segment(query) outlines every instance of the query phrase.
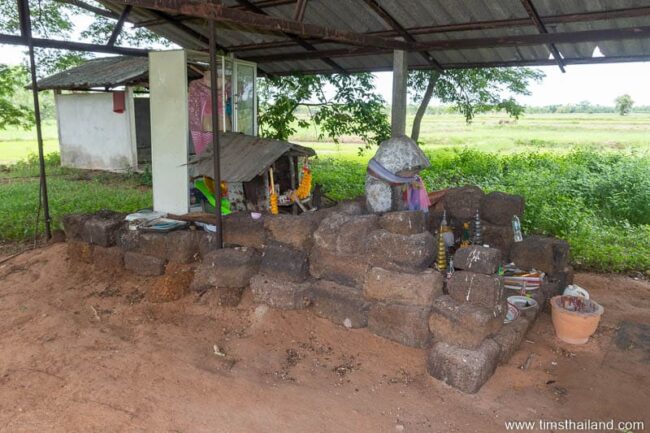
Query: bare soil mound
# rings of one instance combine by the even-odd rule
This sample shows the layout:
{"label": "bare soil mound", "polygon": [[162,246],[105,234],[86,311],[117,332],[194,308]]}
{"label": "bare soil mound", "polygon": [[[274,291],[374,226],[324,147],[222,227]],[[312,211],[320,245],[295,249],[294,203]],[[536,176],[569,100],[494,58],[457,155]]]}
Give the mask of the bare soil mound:
{"label": "bare soil mound", "polygon": [[556,340],[548,313],[543,313],[514,357],[475,395],[464,395],[425,374],[424,352],[381,339],[364,330],[348,330],[314,316],[310,311],[283,312],[252,304],[249,292],[237,308],[221,307],[209,292],[202,296],[192,294],[172,303],[154,304],[143,297],[153,280],[126,274],[100,274],[89,265],[69,264],[63,243],[28,252],[0,265],[0,432],[400,432],[503,432],[507,420],[644,420],[650,426],[648,406],[650,399],[650,283],[625,277],[578,273],[575,282],[589,289],[595,299],[605,307],[605,314],[596,334],[586,346],[570,346]]}

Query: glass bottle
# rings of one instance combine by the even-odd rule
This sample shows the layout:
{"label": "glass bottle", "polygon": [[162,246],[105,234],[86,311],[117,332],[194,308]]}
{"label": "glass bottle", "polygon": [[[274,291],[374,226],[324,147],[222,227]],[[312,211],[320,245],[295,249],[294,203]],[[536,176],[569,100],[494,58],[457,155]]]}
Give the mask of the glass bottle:
{"label": "glass bottle", "polygon": [[520,221],[517,215],[514,215],[512,219],[512,227],[514,235],[514,240],[515,242],[519,242],[523,241],[523,236],[522,234]]}

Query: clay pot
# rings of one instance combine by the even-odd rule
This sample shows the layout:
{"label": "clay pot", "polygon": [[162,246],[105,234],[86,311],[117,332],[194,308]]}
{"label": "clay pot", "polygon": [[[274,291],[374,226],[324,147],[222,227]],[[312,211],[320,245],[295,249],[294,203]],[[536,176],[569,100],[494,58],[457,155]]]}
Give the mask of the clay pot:
{"label": "clay pot", "polygon": [[559,295],[551,298],[552,314],[552,321],[558,338],[563,341],[572,344],[585,344],[589,338],[596,330],[602,315],[604,311],[603,307],[592,300],[588,300],[581,297],[571,296],[563,296]]}

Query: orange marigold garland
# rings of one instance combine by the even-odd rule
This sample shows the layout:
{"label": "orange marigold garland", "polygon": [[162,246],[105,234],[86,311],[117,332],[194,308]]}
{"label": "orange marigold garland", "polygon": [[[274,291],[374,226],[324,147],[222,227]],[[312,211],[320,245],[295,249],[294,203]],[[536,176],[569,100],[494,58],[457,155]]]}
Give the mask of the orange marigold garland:
{"label": "orange marigold garland", "polygon": [[302,178],[296,192],[299,199],[303,200],[309,197],[311,190],[312,178],[312,174],[307,164],[305,164],[302,169],[303,173]]}

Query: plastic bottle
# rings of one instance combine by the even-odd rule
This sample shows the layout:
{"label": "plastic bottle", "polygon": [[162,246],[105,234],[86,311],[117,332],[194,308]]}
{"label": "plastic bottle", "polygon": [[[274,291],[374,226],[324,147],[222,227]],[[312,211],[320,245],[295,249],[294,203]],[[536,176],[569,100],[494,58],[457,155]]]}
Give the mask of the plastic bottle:
{"label": "plastic bottle", "polygon": [[518,216],[514,215],[512,219],[512,225],[514,236],[514,242],[519,242],[523,241],[523,237],[521,229],[521,225]]}

